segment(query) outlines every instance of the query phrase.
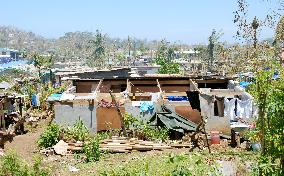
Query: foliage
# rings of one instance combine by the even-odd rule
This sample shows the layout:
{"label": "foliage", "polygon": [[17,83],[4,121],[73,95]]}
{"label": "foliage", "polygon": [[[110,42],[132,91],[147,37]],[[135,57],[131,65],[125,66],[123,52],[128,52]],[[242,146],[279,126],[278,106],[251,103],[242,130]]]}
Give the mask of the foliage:
{"label": "foliage", "polygon": [[156,54],[155,59],[157,64],[161,66],[158,72],[158,73],[163,74],[177,74],[180,72],[180,68],[179,64],[173,62],[174,57],[174,52],[175,48],[168,46],[166,41],[164,40],[162,40]]}
{"label": "foliage", "polygon": [[52,55],[47,56],[41,55],[37,53],[33,53],[31,57],[33,58],[33,64],[38,70],[38,76],[41,77],[41,70],[44,69],[48,69],[46,68],[51,69],[53,67],[54,63],[54,59]]}
{"label": "foliage", "polygon": [[110,133],[107,131],[105,132],[99,132],[96,134],[96,138],[101,141],[101,140],[108,139],[110,137]]}
{"label": "foliage", "polygon": [[265,156],[261,156],[260,158],[259,156],[259,160],[257,164],[257,165],[254,166],[253,169],[252,175],[258,176],[260,175],[264,175],[277,176],[284,175],[281,173],[281,169],[278,168],[279,164],[280,163],[276,163],[269,157]]}
{"label": "foliage", "polygon": [[98,161],[100,158],[100,154],[101,156],[99,146],[100,141],[99,138],[95,137],[93,138],[89,141],[84,144],[83,148],[83,152],[86,156],[86,161],[89,162],[94,161]]}
{"label": "foliage", "polygon": [[[249,13],[249,7],[251,2],[247,0],[237,0],[237,9],[234,13],[234,22],[237,26],[237,32],[236,36],[240,39],[245,39],[246,42],[252,42],[254,39],[254,27],[252,23],[255,18],[258,22],[259,26],[257,33],[261,32],[260,31],[260,28],[265,26],[273,28],[281,15],[283,14],[283,2],[282,0],[270,1],[266,1],[269,3],[274,3],[274,8],[272,8],[272,4],[266,4],[267,8],[262,10],[266,12],[267,13],[262,16],[256,18],[251,15]],[[252,16],[252,18],[249,18],[249,16]]]}
{"label": "foliage", "polygon": [[30,175],[39,176],[45,176],[49,175],[49,173],[48,169],[43,167],[42,164],[42,157],[40,156],[34,156],[34,163],[32,167],[32,169],[30,169]]}
{"label": "foliage", "polygon": [[54,123],[51,123],[44,131],[40,136],[37,142],[38,146],[41,147],[46,148],[54,146],[56,144],[57,144],[60,131],[60,129],[58,125]]}
{"label": "foliage", "polygon": [[124,116],[124,124],[126,129],[128,129],[132,126],[138,123],[137,117],[136,119],[132,114],[125,113]]}
{"label": "foliage", "polygon": [[214,58],[214,49],[216,44],[218,44],[219,37],[220,38],[223,34],[220,32],[218,32],[214,29],[213,29],[211,34],[208,39],[209,42],[208,47],[208,63],[209,71],[212,71],[213,67],[212,69],[213,66]]}
{"label": "foliage", "polygon": [[[258,105],[259,111],[258,125],[259,127],[259,138],[261,139],[262,151],[262,157],[267,158],[271,158],[271,161],[274,162],[281,161],[274,168],[277,173],[276,169],[277,170],[283,172],[283,168],[284,162],[284,149],[283,145],[284,137],[283,133],[284,115],[284,82],[283,67],[275,67],[275,65],[271,65],[270,69],[264,70],[259,70],[256,75],[256,82],[251,87],[250,91],[256,100]],[[273,80],[272,81],[272,77],[276,71],[279,73],[279,79]]]}
{"label": "foliage", "polygon": [[13,152],[8,152],[6,155],[0,158],[0,175],[7,176],[45,176],[49,175],[49,173],[48,169],[42,166],[42,159],[39,157],[35,157],[34,160],[34,164],[31,166],[27,165],[25,161],[18,156]]}
{"label": "foliage", "polygon": [[90,61],[88,62],[89,66],[94,66],[103,67],[104,65],[106,53],[106,48],[105,43],[106,37],[104,35],[103,36],[99,30],[96,30],[95,39],[93,40],[89,40],[89,48],[93,48],[91,49],[93,50],[90,57],[89,58]]}
{"label": "foliage", "polygon": [[141,130],[143,134],[147,141],[148,140],[157,140],[166,141],[168,139],[169,131],[168,129],[162,127],[158,127],[154,128],[150,127],[148,124],[144,124],[143,126],[142,124]]}
{"label": "foliage", "polygon": [[[40,98],[40,105],[42,110],[45,110],[48,106],[48,105],[47,101],[46,101],[49,96],[54,93],[64,92],[65,88],[66,89],[64,85],[63,85],[59,87],[54,88],[48,85],[46,85],[42,84],[40,95],[41,95]],[[30,94],[28,94],[31,99],[32,94],[28,93]],[[31,89],[33,90],[33,93],[35,93],[35,90]],[[27,85],[28,87],[30,86],[28,85]]]}
{"label": "foliage", "polygon": [[255,129],[249,129],[245,134],[246,138],[252,142],[254,143],[259,142],[260,142],[260,137],[259,139],[260,134],[259,133],[259,129],[257,128]]}
{"label": "foliage", "polygon": [[283,64],[284,61],[283,60],[281,57],[282,55],[282,46],[284,39],[284,16],[282,16],[279,21],[276,27],[275,34],[274,38],[273,45],[275,49],[275,53],[276,57],[280,60],[280,64]]}
{"label": "foliage", "polygon": [[78,120],[77,120],[75,124],[70,128],[70,127],[65,129],[64,132],[64,137],[68,140],[83,141],[81,142],[87,141],[90,137],[90,133],[87,127],[86,127],[81,119],[80,119]]}
{"label": "foliage", "polygon": [[52,48],[50,40],[44,38],[35,34],[35,33],[27,31],[21,30],[13,26],[0,26],[0,46],[2,47],[4,46],[8,48],[11,48],[19,50],[23,53],[27,52],[25,51],[31,52],[38,51],[42,51]]}
{"label": "foliage", "polygon": [[30,73],[19,69],[7,69],[9,70],[4,70],[0,72],[0,82],[4,81],[9,82],[15,81],[14,80],[15,78],[24,79],[22,78],[30,76]]}
{"label": "foliage", "polygon": [[105,176],[120,176],[141,175],[151,175],[155,176],[155,175],[159,176],[168,175],[185,175],[183,176],[192,175],[217,175],[218,173],[214,163],[210,164],[206,162],[204,154],[193,153],[189,155],[182,154],[178,155],[171,154],[167,156],[148,156],[137,159],[130,162],[124,162],[117,166],[106,166],[100,170],[100,175]]}

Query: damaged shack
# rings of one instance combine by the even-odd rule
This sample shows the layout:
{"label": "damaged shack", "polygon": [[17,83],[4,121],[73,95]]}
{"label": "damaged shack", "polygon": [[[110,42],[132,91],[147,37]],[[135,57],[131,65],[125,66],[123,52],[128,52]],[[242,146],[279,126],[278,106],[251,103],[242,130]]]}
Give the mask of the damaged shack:
{"label": "damaged shack", "polygon": [[[218,131],[224,134],[230,134],[233,124],[236,128],[239,124],[238,119],[248,119],[253,117],[253,105],[251,96],[243,89],[238,87],[231,79],[219,76],[197,77],[193,77],[174,75],[146,75],[143,77],[122,77],[98,79],[90,78],[70,78],[74,84],[70,89],[62,94],[54,94],[50,96],[48,100],[54,104],[55,120],[59,124],[68,126],[73,124],[80,118],[88,128],[95,132],[121,128],[120,115],[115,107],[116,101],[122,114],[127,113],[139,119],[137,120],[156,125],[162,125],[169,129],[182,133],[189,131],[194,131],[197,125],[201,122],[202,118],[206,119],[206,131]],[[111,97],[110,92],[113,94],[115,101]]]}

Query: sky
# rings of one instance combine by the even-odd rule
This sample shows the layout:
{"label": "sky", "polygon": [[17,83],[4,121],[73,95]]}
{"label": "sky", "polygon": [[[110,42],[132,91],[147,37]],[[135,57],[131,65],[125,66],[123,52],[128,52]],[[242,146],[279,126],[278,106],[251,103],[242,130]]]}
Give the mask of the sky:
{"label": "sky", "polygon": [[[234,16],[233,12],[237,9],[237,0],[5,0],[1,2],[0,25],[11,25],[20,29],[30,31],[48,38],[57,38],[64,35],[65,32],[84,31],[89,31],[93,32],[98,29],[112,37],[126,38],[128,35],[137,38],[152,40],[154,39],[159,40],[164,38],[170,41],[191,44],[206,43],[212,29],[221,30],[224,34],[221,39],[230,43],[236,42],[233,36],[236,34],[236,27],[233,22]],[[267,13],[269,7],[275,5],[270,3],[259,0],[247,0],[250,2],[249,13],[250,16],[262,16]],[[262,32],[262,38],[273,37],[273,29],[264,29]]]}

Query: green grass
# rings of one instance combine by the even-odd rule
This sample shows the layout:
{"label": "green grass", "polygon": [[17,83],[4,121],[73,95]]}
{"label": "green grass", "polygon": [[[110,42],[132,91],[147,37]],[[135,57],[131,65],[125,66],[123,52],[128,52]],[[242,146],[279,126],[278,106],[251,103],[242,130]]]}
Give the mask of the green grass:
{"label": "green grass", "polygon": [[157,176],[200,175],[220,175],[219,170],[218,172],[219,164],[215,161],[220,160],[232,161],[234,164],[238,175],[251,175],[247,169],[246,163],[257,163],[258,154],[253,152],[234,151],[226,152],[214,152],[210,154],[204,151],[189,152],[185,149],[181,149],[181,150],[157,152],[135,152],[128,154],[123,153],[121,154],[102,154],[100,161],[87,163],[78,163],[73,165],[81,170],[75,174],[82,175],[91,175],[114,176],[130,176],[134,175]]}

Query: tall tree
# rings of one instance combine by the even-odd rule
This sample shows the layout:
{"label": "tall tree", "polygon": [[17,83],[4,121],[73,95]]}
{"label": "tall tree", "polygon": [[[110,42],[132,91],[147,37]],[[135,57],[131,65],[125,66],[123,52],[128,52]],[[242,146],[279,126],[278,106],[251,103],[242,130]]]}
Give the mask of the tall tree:
{"label": "tall tree", "polygon": [[208,70],[211,71],[213,70],[213,63],[215,58],[214,57],[214,50],[215,46],[218,42],[218,41],[222,35],[222,33],[220,32],[218,32],[214,29],[213,29],[211,34],[208,39],[209,44],[208,45]]}
{"label": "tall tree", "polygon": [[167,44],[169,43],[164,40],[163,39],[160,43],[158,50],[157,50],[155,59],[157,64],[160,65],[160,69],[159,69],[158,73],[165,74],[175,74],[180,73],[180,68],[179,64],[173,62],[174,57],[174,53],[175,49]]}
{"label": "tall tree", "polygon": [[105,43],[105,35],[104,35],[98,30],[96,30],[95,38],[94,40],[90,40],[89,43],[93,49],[92,53],[91,54],[91,62],[88,63],[92,66],[96,66],[100,68],[104,67],[105,65],[106,50]]}
{"label": "tall tree", "polygon": [[282,54],[284,45],[284,16],[282,16],[279,21],[276,27],[275,36],[273,44],[274,44],[276,50],[275,50],[277,58],[279,59],[281,66],[284,62]]}

